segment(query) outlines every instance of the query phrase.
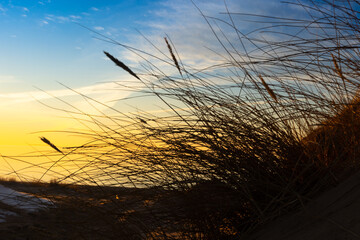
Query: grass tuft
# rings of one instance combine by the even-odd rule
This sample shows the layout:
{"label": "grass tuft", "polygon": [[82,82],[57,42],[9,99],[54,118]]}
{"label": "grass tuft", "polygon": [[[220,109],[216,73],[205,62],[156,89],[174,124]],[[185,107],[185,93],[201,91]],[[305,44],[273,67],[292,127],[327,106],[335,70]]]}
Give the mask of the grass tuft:
{"label": "grass tuft", "polygon": [[[207,17],[201,13],[218,41],[219,48],[214,51],[224,62],[202,69],[182,64],[181,58],[176,58],[166,37],[165,42],[173,62],[159,48],[155,48],[164,59],[159,58],[155,53],[149,53],[133,48],[127,48],[142,57],[145,72],[140,79],[131,69],[107,52],[106,56],[118,66],[134,77],[138,87],[126,90],[135,91],[134,98],[118,100],[125,105],[134,100],[153,101],[160,106],[158,110],[125,112],[84,96],[97,113],[87,114],[69,104],[62,110],[84,125],[87,130],[71,133],[90,139],[73,148],[69,153],[60,156],[56,163],[70,172],[61,175],[58,179],[84,184],[122,186],[128,189],[139,188],[150,190],[142,192],[135,207],[124,210],[120,195],[109,199],[105,206],[112,218],[148,239],[246,239],[247,234],[282,215],[296,211],[317,195],[337,184],[360,169],[360,121],[359,94],[360,78],[358,24],[360,17],[356,7],[360,7],[358,1],[342,1],[338,3],[305,1],[295,4],[310,15],[305,19],[279,18],[272,16],[245,14],[246,18],[253,18],[262,25],[247,34],[241,32],[241,24],[234,21],[234,17],[242,14],[226,12],[230,21]],[[168,75],[156,64],[175,65],[181,76]],[[273,35],[269,41],[258,36],[265,30],[264,25]],[[58,152],[58,148],[43,137],[42,140]],[[235,30],[227,36],[221,26]],[[271,80],[271,84],[266,83],[262,75]],[[105,112],[96,106],[107,107]],[[70,169],[68,163],[76,167]],[[286,34],[280,31],[285,27]],[[131,201],[125,201],[131,206]]]}

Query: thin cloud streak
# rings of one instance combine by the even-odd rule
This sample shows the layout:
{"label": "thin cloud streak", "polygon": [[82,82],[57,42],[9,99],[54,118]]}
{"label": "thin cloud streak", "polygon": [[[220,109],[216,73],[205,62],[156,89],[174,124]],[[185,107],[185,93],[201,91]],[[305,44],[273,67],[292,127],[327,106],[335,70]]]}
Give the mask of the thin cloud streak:
{"label": "thin cloud streak", "polygon": [[[11,83],[18,82],[18,80],[16,80],[16,77],[12,75],[0,75],[0,83]],[[16,38],[16,35],[11,35],[10,37]]]}
{"label": "thin cloud streak", "polygon": [[82,17],[78,15],[60,16],[62,15],[47,14],[44,18],[46,19],[42,21],[50,22],[49,21],[57,23],[61,23],[76,22],[81,19],[82,19]]}
{"label": "thin cloud streak", "polygon": [[[4,106],[30,102],[37,101],[44,102],[42,101],[58,98],[77,97],[81,99],[81,100],[74,101],[73,105],[77,107],[84,107],[88,106],[88,102],[84,99],[77,93],[79,93],[99,101],[105,104],[109,107],[111,107],[117,103],[113,99],[120,99],[125,98],[132,93],[130,90],[126,91],[119,88],[119,85],[115,82],[108,82],[94,85],[86,86],[74,89],[66,89],[47,91],[43,92],[39,90],[26,92],[12,93],[4,93],[0,94],[0,106]],[[132,83],[128,83],[128,86],[131,87]],[[105,105],[101,108],[107,108]],[[135,86],[135,82],[133,85]]]}
{"label": "thin cloud streak", "polygon": [[[169,0],[161,2],[163,7],[158,10],[153,10],[148,13],[156,17],[146,22],[139,22],[147,31],[142,33],[149,39],[147,40],[137,34],[129,35],[128,45],[133,46],[139,49],[150,49],[149,52],[153,53],[157,51],[151,45],[148,40],[159,48],[165,55],[167,51],[163,38],[168,35],[177,51],[182,62],[187,65],[194,66],[198,69],[202,69],[222,63],[227,60],[228,56],[222,48],[209,25],[210,23],[215,32],[225,46],[229,49],[228,41],[239,46],[234,45],[240,52],[242,48],[235,30],[223,22],[231,23],[224,2],[212,0],[204,2],[202,1],[195,1],[204,16],[198,10],[190,1],[172,1]],[[228,8],[231,13],[242,12],[247,12],[255,14],[272,15],[281,16],[287,13],[286,9],[291,9],[296,16],[305,10],[303,9],[294,9],[291,5],[278,2],[264,0],[256,2],[249,0],[228,0],[226,3]],[[236,15],[232,15],[238,30],[245,34],[251,30],[262,27]],[[126,51],[122,51],[122,58],[135,63],[144,61],[140,57],[133,53]],[[255,47],[247,41],[245,36],[243,39],[246,50],[251,50]],[[263,37],[270,38],[269,34],[264,34],[259,32],[256,36],[257,39]],[[213,17],[207,19],[209,23],[203,17]],[[162,67],[162,63],[154,61]],[[161,56],[160,52],[157,56]]]}

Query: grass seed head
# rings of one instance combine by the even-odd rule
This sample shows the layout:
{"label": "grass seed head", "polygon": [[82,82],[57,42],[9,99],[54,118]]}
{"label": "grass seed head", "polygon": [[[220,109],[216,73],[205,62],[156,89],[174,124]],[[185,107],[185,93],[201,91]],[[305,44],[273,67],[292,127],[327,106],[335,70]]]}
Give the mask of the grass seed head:
{"label": "grass seed head", "polygon": [[118,59],[114,57],[110,54],[108,52],[104,51],[104,54],[112,61],[118,66],[129,73],[131,75],[140,80],[140,78],[128,67],[122,62],[118,60]]}

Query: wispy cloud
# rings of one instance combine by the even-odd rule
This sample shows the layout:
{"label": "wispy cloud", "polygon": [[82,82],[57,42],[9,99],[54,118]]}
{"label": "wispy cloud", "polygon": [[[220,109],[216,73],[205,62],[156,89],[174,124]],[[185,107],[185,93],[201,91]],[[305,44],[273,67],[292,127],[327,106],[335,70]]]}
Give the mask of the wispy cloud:
{"label": "wispy cloud", "polygon": [[[140,49],[148,49],[152,54],[158,51],[151,46],[148,40],[152,43],[158,47],[163,53],[168,54],[168,50],[164,41],[165,33],[169,36],[181,58],[182,62],[198,67],[199,69],[218,64],[221,58],[208,49],[219,50],[217,40],[206,22],[194,5],[193,6],[190,1],[181,0],[177,1],[166,1],[162,2],[162,7],[157,10],[151,10],[148,14],[155,17],[145,22],[137,22],[146,28],[145,36],[149,39],[147,40],[136,34],[128,36],[130,45]],[[225,11],[225,7],[222,1],[209,0],[204,4],[199,6],[206,15],[222,18],[219,14],[220,11]],[[137,62],[142,61],[140,57],[132,53],[124,52],[123,57],[130,61]],[[162,53],[158,52],[157,55],[163,58]],[[234,5],[231,9],[238,9]],[[155,63],[162,64],[160,61]]]}
{"label": "wispy cloud", "polygon": [[89,8],[93,11],[99,11],[99,9],[95,7],[94,7]]}
{"label": "wispy cloud", "polygon": [[99,26],[95,26],[94,29],[98,31],[100,31],[104,30],[104,27]]}
{"label": "wispy cloud", "polygon": [[[229,42],[235,46],[237,50],[242,51],[242,47],[235,30],[226,23],[230,23],[229,14],[228,16],[226,6],[223,1],[212,0],[206,1],[195,1],[201,12],[190,1],[182,0],[175,1],[167,0],[162,2],[162,6],[155,10],[150,11],[148,15],[155,16],[147,22],[137,22],[144,26],[145,31],[144,34],[148,39],[141,38],[137,33],[129,37],[129,45],[133,46],[140,49],[145,49],[153,53],[158,51],[149,44],[148,40],[155,45],[164,53],[168,53],[163,38],[167,34],[174,44],[183,63],[198,67],[200,69],[215,65],[226,60],[227,55],[218,39],[230,50],[232,47]],[[285,10],[291,6],[278,2],[263,0],[258,1],[248,0],[228,0],[226,2],[228,9],[231,13],[247,12],[248,13],[280,16],[288,13]],[[263,27],[238,16],[233,14],[233,19],[236,23],[237,30],[245,34],[252,30]],[[138,56],[131,53],[123,52],[123,58],[136,62],[140,62],[143,60]],[[251,50],[252,45],[243,37],[247,50]],[[158,52],[158,56],[162,56],[162,53]],[[299,14],[295,10],[294,15]],[[217,33],[217,37],[213,34]],[[260,33],[256,33],[261,37]]]}
{"label": "wispy cloud", "polygon": [[70,15],[70,17],[69,15],[70,19],[77,20],[81,19],[82,17],[78,15]]}
{"label": "wispy cloud", "polygon": [[[92,85],[76,88],[72,90],[70,89],[64,89],[48,91],[43,92],[39,90],[25,92],[11,93],[0,93],[0,106],[16,105],[18,104],[27,103],[35,101],[39,101],[45,103],[56,98],[67,99],[71,99],[70,103],[75,107],[84,110],[89,111],[89,102],[78,94],[83,94],[83,95],[96,100],[104,104],[104,105],[99,106],[99,109],[105,109],[113,106],[116,104],[116,100],[127,97],[131,94],[130,87],[138,85],[133,82],[127,82],[128,90],[121,89],[117,83],[113,82],[106,82],[108,83],[103,83]],[[11,80],[15,79],[11,76],[0,76],[0,82],[7,80],[5,79]]]}
{"label": "wispy cloud", "polygon": [[38,1],[38,4],[43,5],[48,4],[46,3],[51,3],[51,0],[43,1],[45,0],[41,1]]}
{"label": "wispy cloud", "polygon": [[4,8],[0,3],[0,13],[2,14],[6,14],[4,13],[8,10],[5,8]]}
{"label": "wispy cloud", "polygon": [[[10,83],[17,82],[16,78],[14,77],[16,76],[10,75],[0,75],[0,82],[3,83]],[[11,35],[11,37],[16,37],[16,35]]]}
{"label": "wispy cloud", "polygon": [[50,22],[61,23],[76,22],[76,21],[81,19],[82,17],[78,15],[60,16],[62,15],[47,14],[44,18],[43,23],[44,21],[48,22],[45,24],[48,24]]}
{"label": "wispy cloud", "polygon": [[54,16],[54,20],[55,19],[59,22],[66,22],[70,21],[70,17],[60,16]]}

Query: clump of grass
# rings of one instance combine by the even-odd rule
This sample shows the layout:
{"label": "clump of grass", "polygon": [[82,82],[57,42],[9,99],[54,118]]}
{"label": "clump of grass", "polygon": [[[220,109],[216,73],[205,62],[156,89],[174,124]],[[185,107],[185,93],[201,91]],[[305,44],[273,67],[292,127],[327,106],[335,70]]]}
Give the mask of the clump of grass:
{"label": "clump of grass", "polygon": [[59,180],[55,178],[51,178],[53,179],[50,179],[49,184],[51,186],[58,186],[59,184]]}
{"label": "clump of grass", "polygon": [[[237,239],[264,223],[298,208],[315,195],[339,182],[359,169],[360,165],[357,158],[359,154],[360,124],[358,104],[359,77],[358,28],[359,14],[354,9],[358,2],[346,1],[332,4],[324,1],[324,3],[298,4],[311,14],[307,19],[299,20],[253,15],[248,15],[265,24],[269,18],[278,24],[270,30],[286,25],[290,32],[301,29],[302,35],[294,34],[287,38],[280,33],[281,41],[269,41],[241,33],[232,19],[237,13],[227,13],[231,21],[224,23],[233,28],[236,38],[231,40],[255,46],[251,51],[237,49],[227,36],[221,37],[209,22],[209,17],[204,17],[223,49],[224,63],[201,71],[179,63],[169,42],[165,39],[170,56],[163,52],[163,62],[175,67],[179,74],[167,75],[151,61],[155,56],[133,48],[128,48],[146,60],[145,73],[138,74],[109,53],[105,53],[112,61],[143,84],[140,93],[157,97],[165,109],[158,115],[147,112],[123,113],[112,107],[113,115],[99,110],[97,115],[85,114],[77,109],[65,109],[67,113],[76,114],[75,118],[88,126],[89,132],[78,132],[92,139],[61,154],[61,160],[86,163],[63,178],[77,182],[89,181],[98,184],[102,183],[138,187],[157,187],[160,200],[165,190],[171,192],[162,203],[148,208],[154,219],[161,218],[162,225],[144,228],[140,218],[139,225],[150,239],[171,238],[194,239]],[[88,98],[91,103],[105,105]],[[114,208],[118,206],[115,199]]]}
{"label": "clump of grass", "polygon": [[0,177],[0,182],[16,182],[17,178],[16,180],[16,177],[12,176],[8,177]]}

